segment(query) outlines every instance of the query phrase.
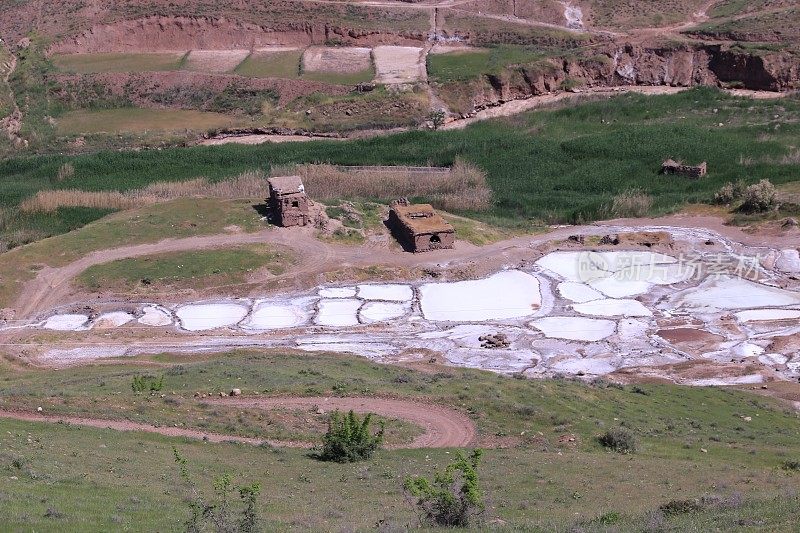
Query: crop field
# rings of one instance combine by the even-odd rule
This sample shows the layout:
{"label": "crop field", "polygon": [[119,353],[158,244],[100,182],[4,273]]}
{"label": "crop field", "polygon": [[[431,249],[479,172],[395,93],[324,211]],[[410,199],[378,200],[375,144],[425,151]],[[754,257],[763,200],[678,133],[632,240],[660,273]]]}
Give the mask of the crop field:
{"label": "crop field", "polygon": [[640,27],[648,27],[665,26],[690,19],[692,14],[701,11],[701,7],[705,4],[705,0],[668,0],[657,2],[645,2],[630,0],[590,0],[580,4],[588,4],[589,17],[593,26],[612,29],[628,29]]}
{"label": "crop field", "polygon": [[77,135],[91,133],[120,133],[124,132],[173,131],[207,131],[213,129],[233,126],[237,119],[221,113],[186,110],[172,110],[132,108],[118,108],[101,110],[78,110],[68,112],[58,118],[58,132],[63,135]]}
{"label": "crop field", "polygon": [[275,50],[263,50],[255,51],[249,56],[235,69],[234,73],[244,76],[265,78],[272,77],[293,79],[299,77],[300,63],[302,50],[298,49],[280,49],[276,48]]}
{"label": "crop field", "polygon": [[87,54],[56,54],[50,58],[56,68],[64,72],[83,73],[164,71],[177,70],[182,67],[186,55],[183,51],[173,53],[109,53]]}
{"label": "crop field", "polygon": [[[795,6],[781,10],[762,13],[755,13],[749,16],[718,21],[712,20],[690,31],[694,33],[715,38],[732,38],[747,42],[783,43],[784,46],[788,45],[790,50],[798,51],[797,40],[800,34],[800,8]],[[778,33],[775,28],[782,28]]]}
{"label": "crop field", "polygon": [[[677,530],[741,527],[743,521],[770,530],[790,530],[799,504],[795,491],[797,473],[784,467],[797,457],[800,426],[796,414],[771,401],[735,391],[662,385],[610,386],[605,383],[518,380],[473,370],[444,368],[435,373],[378,365],[357,357],[306,354],[237,352],[194,358],[160,355],[116,365],[54,371],[28,371],[0,365],[0,406],[31,409],[41,406],[47,414],[70,413],[239,433],[314,439],[314,430],[323,431],[314,414],[302,411],[262,412],[236,409],[193,398],[195,392],[241,388],[245,397],[263,391],[273,394],[363,394],[421,398],[472,413],[480,439],[488,444],[479,473],[489,506],[483,520],[502,520],[512,528],[554,530],[580,526],[587,531],[643,529],[650,520]],[[452,459],[452,450],[382,450],[369,462],[357,464],[320,463],[309,457],[306,451],[232,444],[212,444],[146,434],[0,420],[0,470],[11,480],[4,486],[0,520],[11,527],[78,528],[88,531],[126,527],[149,530],[178,528],[188,517],[186,490],[173,459],[173,445],[187,460],[188,470],[203,494],[210,494],[213,478],[228,472],[236,485],[255,482],[282,490],[264,490],[257,507],[265,529],[300,528],[313,531],[371,527],[379,521],[395,527],[415,526],[418,520],[403,494],[402,484],[407,475],[429,474]],[[639,450],[626,456],[604,450],[596,441],[597,434],[622,424],[636,435]],[[134,394],[130,387],[134,375],[162,376],[165,394]],[[393,439],[401,441],[414,433],[414,428],[394,420],[386,420]],[[694,501],[703,502],[669,514],[656,512],[669,501]],[[496,449],[492,443],[506,443],[506,449]]]}

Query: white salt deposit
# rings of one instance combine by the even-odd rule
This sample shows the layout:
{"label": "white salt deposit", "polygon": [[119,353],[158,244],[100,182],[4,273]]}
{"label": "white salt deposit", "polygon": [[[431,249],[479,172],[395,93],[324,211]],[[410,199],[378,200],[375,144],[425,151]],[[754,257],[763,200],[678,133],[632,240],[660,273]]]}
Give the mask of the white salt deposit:
{"label": "white salt deposit", "polygon": [[603,294],[582,283],[567,281],[559,284],[557,288],[562,297],[576,303],[582,303],[603,298]]}
{"label": "white salt deposit", "polygon": [[752,374],[750,375],[720,378],[711,378],[687,380],[687,384],[695,386],[722,386],[742,384],[751,384],[762,383],[765,379],[759,374]]}
{"label": "white salt deposit", "polygon": [[551,253],[535,261],[538,266],[554,273],[569,281],[582,282],[588,282],[614,276],[621,282],[647,282],[680,276],[681,279],[686,279],[686,272],[677,270],[673,265],[678,261],[674,258],[660,253],[631,251],[607,252],[580,251],[582,252],[557,252]]}
{"label": "white salt deposit", "polygon": [[551,368],[555,372],[560,372],[574,374],[578,374],[603,375],[611,373],[615,371],[617,367],[610,361],[601,359],[587,358],[585,359],[575,359],[560,361],[553,364]]}
{"label": "white salt deposit", "polygon": [[588,315],[613,317],[613,316],[636,317],[645,317],[652,316],[652,312],[646,308],[643,304],[635,300],[625,299],[604,299],[574,305],[573,307],[577,312]]}
{"label": "white salt deposit", "polygon": [[766,365],[783,365],[787,363],[788,357],[781,354],[773,353],[765,354],[758,357],[759,362]]}
{"label": "white salt deposit", "polygon": [[780,271],[788,273],[800,273],[800,252],[796,249],[785,249],[780,252],[775,266]]}
{"label": "white salt deposit", "polygon": [[411,287],[407,285],[395,284],[385,284],[381,285],[358,285],[358,297],[367,300],[379,300],[404,302],[413,300],[413,291]]}
{"label": "white salt deposit", "polygon": [[645,293],[650,289],[651,284],[643,281],[622,279],[615,276],[590,281],[589,286],[601,292],[608,297],[615,298],[621,298],[633,296]]}
{"label": "white salt deposit", "polygon": [[129,313],[120,311],[101,314],[92,323],[91,328],[96,328],[100,329],[105,328],[117,328],[132,321],[136,318]]}
{"label": "white salt deposit", "polygon": [[244,325],[245,329],[262,330],[296,327],[304,324],[308,321],[310,314],[302,305],[295,305],[290,302],[283,302],[261,301],[254,306],[253,311]]}
{"label": "white salt deposit", "polygon": [[84,326],[90,317],[82,314],[62,314],[52,316],[47,319],[42,326],[43,328],[52,330],[63,331],[75,331],[85,329]]}
{"label": "white salt deposit", "polygon": [[543,332],[546,337],[578,341],[595,342],[606,338],[614,334],[616,327],[616,323],[610,320],[586,318],[582,317],[545,317],[529,323],[531,326]]}
{"label": "white salt deposit", "polygon": [[141,324],[156,327],[171,325],[172,321],[172,318],[170,313],[164,309],[158,306],[148,306],[143,308],[143,315],[137,320]]}
{"label": "white salt deposit", "polygon": [[796,319],[800,318],[800,310],[782,309],[762,309],[758,310],[750,310],[738,312],[735,315],[740,322],[771,321]]}
{"label": "white salt deposit", "polygon": [[733,350],[733,354],[742,357],[756,357],[761,355],[765,352],[764,348],[755,344],[745,342],[737,346]]}
{"label": "white salt deposit", "polygon": [[529,274],[518,271],[504,271],[484,279],[449,283],[434,283],[422,285],[420,289],[422,313],[427,319],[437,321],[481,321],[497,319],[507,319],[528,316],[534,313],[541,304],[540,286],[537,278]]}
{"label": "white salt deposit", "polygon": [[207,304],[192,304],[179,307],[175,312],[181,323],[183,329],[190,331],[202,331],[231,326],[238,324],[248,314],[248,308],[242,305],[234,303],[211,303]]}
{"label": "white salt deposit", "polygon": [[343,287],[339,288],[335,287],[330,287],[328,288],[321,288],[318,292],[319,296],[325,298],[351,298],[355,297],[356,293],[356,289],[351,287]]}
{"label": "white salt deposit", "polygon": [[800,304],[800,293],[767,286],[738,277],[721,276],[707,279],[697,287],[684,292],[672,301],[676,306],[691,308],[724,310],[747,309],[762,307],[773,307]]}
{"label": "white salt deposit", "polygon": [[354,299],[324,299],[319,301],[317,315],[314,322],[319,325],[339,327],[354,326],[359,324],[358,317],[358,311],[361,305],[361,301]]}
{"label": "white salt deposit", "polygon": [[402,317],[409,311],[409,305],[405,303],[398,303],[377,301],[379,302],[368,302],[363,305],[360,311],[359,316],[361,320],[366,323],[384,321]]}

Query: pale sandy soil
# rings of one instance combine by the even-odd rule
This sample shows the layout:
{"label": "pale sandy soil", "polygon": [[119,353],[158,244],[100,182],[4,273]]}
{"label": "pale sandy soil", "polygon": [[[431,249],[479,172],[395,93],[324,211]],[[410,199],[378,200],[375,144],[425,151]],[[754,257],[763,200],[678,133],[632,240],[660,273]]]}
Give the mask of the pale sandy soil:
{"label": "pale sandy soil", "polygon": [[345,47],[310,47],[303,53],[302,62],[304,72],[356,73],[370,69],[372,65],[371,48]]}

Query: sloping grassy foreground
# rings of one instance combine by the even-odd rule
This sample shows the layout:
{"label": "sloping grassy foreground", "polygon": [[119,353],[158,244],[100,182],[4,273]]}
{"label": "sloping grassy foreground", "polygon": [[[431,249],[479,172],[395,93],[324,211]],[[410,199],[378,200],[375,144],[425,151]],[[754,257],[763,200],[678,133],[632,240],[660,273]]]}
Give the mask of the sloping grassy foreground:
{"label": "sloping grassy foreground", "polygon": [[[226,179],[246,170],[300,162],[325,162],[348,165],[373,164],[451,165],[457,157],[475,163],[487,172],[488,182],[494,193],[494,208],[477,216],[509,226],[523,221],[574,222],[607,217],[613,196],[636,187],[654,196],[653,213],[673,210],[688,202],[708,201],[725,182],[742,179],[750,183],[766,177],[778,184],[800,179],[796,164],[781,162],[796,147],[800,132],[800,102],[795,98],[767,101],[734,98],[710,89],[698,89],[675,95],[655,97],[627,95],[554,110],[537,111],[509,119],[480,123],[462,131],[408,133],[352,142],[320,142],[185,148],[137,152],[104,152],[76,157],[44,156],[0,162],[0,207],[8,209],[6,228],[48,225],[58,231],[61,213],[29,221],[16,220],[13,207],[37,191],[50,188],[78,188],[84,190],[128,190],[166,179],[177,181],[206,176],[214,180]],[[710,174],[702,180],[667,179],[658,174],[661,162],[669,157],[692,163],[708,160]],[[60,182],[52,179],[66,160],[75,167],[75,175]]]}
{"label": "sloping grassy foreground", "polygon": [[[288,420],[271,414],[233,411],[194,399],[194,391],[218,391],[240,386],[244,393],[364,395],[383,394],[417,398],[455,407],[471,414],[483,443],[502,444],[506,449],[488,449],[480,472],[490,508],[485,518],[502,530],[565,530],[578,523],[587,531],[642,531],[648,524],[680,530],[792,530],[800,504],[795,491],[799,474],[781,465],[800,456],[800,422],[796,413],[772,401],[735,391],[658,385],[618,387],[599,382],[591,386],[575,382],[518,380],[473,370],[442,368],[435,373],[378,365],[361,358],[326,355],[240,352],[202,358],[163,355],[121,367],[90,367],[57,371],[23,371],[0,366],[0,408],[43,409],[48,413],[72,413],[163,424],[184,423],[188,426],[248,435],[274,435]],[[0,420],[0,475],[6,480],[0,490],[0,521],[12,529],[176,530],[189,514],[170,448],[176,445],[188,459],[190,472],[207,492],[214,477],[227,472],[240,484],[260,481],[264,488],[258,507],[266,530],[372,530],[379,521],[395,528],[418,524],[402,493],[402,481],[409,474],[428,474],[453,458],[448,450],[382,451],[370,462],[351,465],[321,464],[297,450],[275,450],[228,444],[214,445],[148,435]],[[620,456],[598,446],[594,436],[619,425],[631,429],[639,441],[639,452]],[[164,375],[164,397],[133,395],[130,385],[134,374]],[[669,501],[704,498],[693,511],[666,516],[653,511]],[[573,435],[576,443],[558,443],[563,435]]]}

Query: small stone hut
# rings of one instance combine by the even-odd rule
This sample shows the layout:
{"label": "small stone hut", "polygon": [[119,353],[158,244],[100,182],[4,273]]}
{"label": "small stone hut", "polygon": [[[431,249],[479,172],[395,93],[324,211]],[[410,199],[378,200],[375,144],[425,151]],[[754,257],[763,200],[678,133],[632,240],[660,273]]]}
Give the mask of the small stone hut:
{"label": "small stone hut", "polygon": [[442,216],[435,212],[434,208],[428,204],[410,204],[406,201],[396,201],[391,204],[387,224],[396,238],[407,251],[416,252],[423,252],[438,249],[448,249],[454,247],[455,237],[455,230]]}
{"label": "small stone hut", "polygon": [[682,164],[671,159],[668,159],[662,163],[661,174],[670,175],[679,175],[695,179],[705,176],[707,173],[707,163],[705,162],[695,166]]}
{"label": "small stone hut", "polygon": [[286,227],[291,226],[303,226],[310,223],[311,219],[309,212],[309,202],[300,176],[283,176],[268,179],[269,189],[269,203],[276,224]]}

